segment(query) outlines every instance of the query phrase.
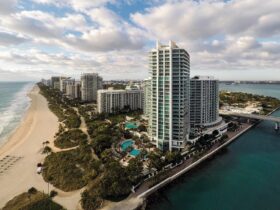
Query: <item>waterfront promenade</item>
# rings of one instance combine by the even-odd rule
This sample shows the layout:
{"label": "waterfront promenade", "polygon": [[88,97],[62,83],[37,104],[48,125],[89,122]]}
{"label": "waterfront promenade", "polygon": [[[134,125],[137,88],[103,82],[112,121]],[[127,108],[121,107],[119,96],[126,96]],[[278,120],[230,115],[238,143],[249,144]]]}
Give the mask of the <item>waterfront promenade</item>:
{"label": "waterfront promenade", "polygon": [[148,181],[144,183],[138,188],[133,196],[137,196],[139,198],[145,198],[174,180],[185,173],[199,164],[205,160],[209,158],[225,147],[229,144],[231,143],[241,135],[251,128],[254,125],[250,124],[249,124],[245,123],[247,124],[242,124],[242,127],[238,130],[234,132],[227,132],[228,137],[229,137],[222,145],[218,142],[213,145],[210,150],[208,150],[202,157],[195,161],[195,157],[191,157],[185,161],[184,162],[184,163],[167,172],[167,174],[168,178],[150,188],[148,187],[151,185],[151,181]]}

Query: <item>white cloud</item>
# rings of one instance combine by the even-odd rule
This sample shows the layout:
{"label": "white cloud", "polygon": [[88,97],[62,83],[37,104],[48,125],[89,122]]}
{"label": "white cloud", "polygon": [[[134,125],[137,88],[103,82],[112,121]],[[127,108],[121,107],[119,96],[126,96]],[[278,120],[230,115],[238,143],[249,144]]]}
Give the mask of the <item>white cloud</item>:
{"label": "white cloud", "polygon": [[144,45],[144,40],[143,31],[133,26],[108,9],[102,7],[93,9],[87,12],[90,17],[90,23],[86,20],[85,15],[79,13],[67,14],[61,17],[55,16],[51,14],[37,10],[29,11],[21,11],[13,14],[1,20],[1,25],[13,32],[19,33],[33,38],[34,42],[61,46],[73,49],[78,49],[84,51],[106,51],[128,49],[141,49]]}
{"label": "white cloud", "polygon": [[[178,40],[180,45],[184,47],[191,53],[192,65],[192,69],[237,69],[241,68],[248,69],[250,68],[257,69],[267,68],[276,69],[280,68],[279,62],[272,62],[270,58],[279,59],[279,48],[275,46],[267,48],[267,44],[263,43],[260,39],[267,38],[280,38],[280,21],[279,16],[280,6],[280,2],[276,1],[246,0],[234,0],[226,2],[218,0],[184,1],[176,1],[172,0],[160,6],[147,9],[144,13],[136,13],[131,15],[131,19],[137,24],[148,32],[151,37],[161,39],[166,41],[170,39]],[[280,43],[278,42],[270,45],[279,45]],[[273,55],[271,51],[273,48]]]}
{"label": "white cloud", "polygon": [[4,46],[17,45],[28,41],[30,39],[24,38],[26,37],[21,37],[15,34],[14,34],[3,32],[0,31],[0,45]]}
{"label": "white cloud", "polygon": [[106,5],[108,3],[113,3],[116,1],[114,0],[34,0],[32,1],[41,4],[52,4],[57,6],[58,7],[69,7],[75,10],[80,11],[86,11],[86,10],[102,6]]}
{"label": "white cloud", "polygon": [[201,2],[185,1],[180,1],[176,3],[167,3],[161,6],[149,9],[144,14],[140,13],[133,14],[131,17],[134,21],[153,35],[164,39],[173,38],[183,40],[188,39],[195,40],[212,36],[224,34],[232,34],[230,35],[247,33],[249,34],[259,36],[266,36],[279,35],[280,22],[279,20],[280,2],[274,2],[273,5],[270,1],[254,0],[234,0],[227,2],[216,1],[212,2],[202,0]]}
{"label": "white cloud", "polygon": [[10,1],[4,0],[0,0],[0,16],[3,15],[5,15],[11,13],[13,10],[14,12],[14,10],[16,6],[18,1],[16,0],[8,0]]}
{"label": "white cloud", "polygon": [[[32,72],[38,71],[38,75],[47,75],[57,73],[79,74],[83,71],[97,71],[106,78],[144,78],[147,74],[147,52],[151,46],[151,41],[158,39],[165,41],[172,39],[191,53],[191,71],[204,70],[208,71],[231,69],[280,69],[280,21],[279,16],[280,2],[276,1],[246,0],[233,0],[225,2],[221,0],[202,0],[198,1],[186,0],[159,0],[145,1],[145,5],[149,3],[149,8],[143,11],[130,14],[130,20],[125,19],[120,15],[124,4],[133,5],[133,1],[127,0],[31,0],[36,3],[25,9],[21,1],[14,0],[8,1],[0,0],[0,65],[5,66],[5,70],[12,70],[16,72],[22,69]],[[41,8],[51,5],[57,8],[51,12]],[[112,3],[119,11],[113,11],[107,6]]]}

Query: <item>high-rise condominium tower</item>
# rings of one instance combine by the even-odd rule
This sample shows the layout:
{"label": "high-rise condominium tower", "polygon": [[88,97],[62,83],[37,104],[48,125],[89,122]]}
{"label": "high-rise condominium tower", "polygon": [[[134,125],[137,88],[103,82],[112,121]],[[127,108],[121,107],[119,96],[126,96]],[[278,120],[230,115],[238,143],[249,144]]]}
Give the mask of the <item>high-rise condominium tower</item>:
{"label": "high-rise condominium tower", "polygon": [[162,150],[170,150],[183,148],[188,138],[189,128],[189,74],[190,70],[189,55],[187,51],[177,46],[174,42],[170,41],[168,45],[162,45],[158,43],[155,49],[152,49],[149,54],[149,72],[151,79],[151,90],[150,103],[151,107],[149,117],[149,134],[154,142],[155,141],[158,148]]}
{"label": "high-rise condominium tower", "polygon": [[102,83],[103,79],[96,73],[86,73],[81,75],[81,97],[82,101],[90,102],[95,101],[97,101],[97,90],[102,89]]}
{"label": "high-rise condominium tower", "polygon": [[144,92],[144,115],[145,117],[149,117],[151,110],[151,78],[147,78],[149,79],[145,79],[143,83],[144,87],[143,86]]}
{"label": "high-rise condominium tower", "polygon": [[192,128],[200,128],[205,127],[205,128],[214,126],[220,123],[222,119],[219,115],[219,81],[209,76],[194,76],[190,81],[190,124]]}

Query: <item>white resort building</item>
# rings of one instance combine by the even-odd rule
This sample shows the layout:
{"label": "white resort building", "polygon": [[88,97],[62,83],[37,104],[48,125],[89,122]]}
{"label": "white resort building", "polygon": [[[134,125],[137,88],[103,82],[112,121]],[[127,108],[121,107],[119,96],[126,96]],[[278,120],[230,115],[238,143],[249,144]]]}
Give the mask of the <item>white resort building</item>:
{"label": "white resort building", "polygon": [[189,88],[190,58],[187,51],[177,46],[174,42],[170,41],[168,45],[162,45],[158,42],[155,49],[152,49],[149,54],[149,71],[151,87],[150,97],[147,93],[148,98],[146,104],[151,107],[146,107],[145,110],[150,110],[149,119],[149,127],[148,129],[149,135],[158,148],[162,150],[183,149],[188,139],[189,129]]}
{"label": "white resort building", "polygon": [[143,90],[138,89],[134,89],[118,90],[109,89],[107,90],[98,90],[97,103],[97,109],[99,113],[114,113],[121,110],[125,108],[130,108],[130,110],[136,110],[143,109]]}

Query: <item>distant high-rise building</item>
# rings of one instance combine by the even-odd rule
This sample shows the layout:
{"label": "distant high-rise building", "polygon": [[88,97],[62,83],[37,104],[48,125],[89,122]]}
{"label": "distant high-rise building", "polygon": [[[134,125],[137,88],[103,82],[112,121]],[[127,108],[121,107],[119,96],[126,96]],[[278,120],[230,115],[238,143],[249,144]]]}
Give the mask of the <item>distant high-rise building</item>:
{"label": "distant high-rise building", "polygon": [[97,90],[102,89],[102,83],[103,79],[96,73],[86,73],[81,75],[81,97],[82,101],[90,102],[95,101],[97,101]]}
{"label": "distant high-rise building", "polygon": [[65,78],[67,77],[60,77],[60,83],[59,81],[60,85],[60,91],[65,94],[66,94],[66,85],[70,83],[71,84],[75,82],[75,80],[70,78],[70,77]]}
{"label": "distant high-rise building", "polygon": [[149,54],[149,72],[151,79],[151,106],[149,124],[149,134],[153,141],[155,141],[158,148],[162,150],[171,150],[184,148],[185,144],[188,139],[189,129],[189,76],[190,70],[189,55],[187,51],[177,46],[174,42],[170,41],[168,45],[162,45],[158,43],[155,49],[152,49]]}
{"label": "distant high-rise building", "polygon": [[51,77],[51,86],[52,88],[60,90],[60,91],[66,93],[64,92],[65,90],[65,85],[63,85],[63,80],[68,79],[70,78],[66,77],[58,76],[55,76]]}
{"label": "distant high-rise building", "polygon": [[76,81],[75,84],[75,96],[74,94],[75,98],[79,98],[80,100],[81,96],[81,82],[80,81]]}
{"label": "distant high-rise building", "polygon": [[205,127],[205,128],[217,125],[223,120],[219,115],[219,81],[213,77],[205,76],[194,76],[190,81],[190,124],[192,128],[200,128]]}
{"label": "distant high-rise building", "polygon": [[98,90],[97,109],[99,113],[114,113],[126,108],[128,108],[131,110],[138,110],[143,109],[143,90],[138,89],[126,90],[117,90],[110,89],[106,90]]}
{"label": "distant high-rise building", "polygon": [[144,116],[149,117],[151,110],[151,78],[147,78],[149,79],[145,79],[143,83],[145,84],[143,84],[144,88],[143,86],[144,92]]}
{"label": "distant high-rise building", "polygon": [[59,91],[60,87],[60,76],[55,76],[51,77],[51,87],[55,89],[58,89]]}
{"label": "distant high-rise building", "polygon": [[49,79],[45,80],[47,79],[43,79],[41,80],[42,84],[43,84],[50,87],[51,85],[51,80]]}
{"label": "distant high-rise building", "polygon": [[74,99],[75,97],[75,79],[66,79],[68,80],[64,80],[63,82],[65,85],[65,95],[70,98]]}

